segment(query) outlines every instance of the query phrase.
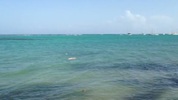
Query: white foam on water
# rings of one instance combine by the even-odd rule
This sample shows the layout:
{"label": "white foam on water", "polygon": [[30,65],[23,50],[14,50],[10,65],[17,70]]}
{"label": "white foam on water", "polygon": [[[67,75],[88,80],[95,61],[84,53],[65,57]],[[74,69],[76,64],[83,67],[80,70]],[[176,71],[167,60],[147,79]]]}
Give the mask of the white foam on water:
{"label": "white foam on water", "polygon": [[70,57],[70,58],[67,59],[69,60],[76,60],[78,58],[74,57]]}

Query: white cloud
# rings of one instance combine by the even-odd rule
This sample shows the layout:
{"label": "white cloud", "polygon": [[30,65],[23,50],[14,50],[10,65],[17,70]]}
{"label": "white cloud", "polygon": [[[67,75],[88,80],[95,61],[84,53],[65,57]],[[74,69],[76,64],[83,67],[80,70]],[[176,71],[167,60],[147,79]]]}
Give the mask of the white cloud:
{"label": "white cloud", "polygon": [[134,23],[145,23],[146,22],[146,18],[144,16],[137,14],[132,14],[131,11],[127,10],[125,13],[124,19],[125,18],[129,20]]}
{"label": "white cloud", "polygon": [[[119,15],[119,19],[118,17],[117,20],[108,21],[108,22],[110,29],[115,29],[115,31],[126,32],[131,32],[135,33],[146,32],[148,33],[153,31],[158,32],[171,32],[169,31],[173,30],[173,20],[171,17],[164,15],[158,15],[146,16],[139,14],[135,14],[128,10],[126,10],[124,15],[120,16]],[[172,28],[170,28],[171,26]]]}
{"label": "white cloud", "polygon": [[168,16],[162,15],[153,15],[155,16],[151,16],[150,19],[153,20],[162,21],[166,21],[171,22],[172,20],[173,19]]}

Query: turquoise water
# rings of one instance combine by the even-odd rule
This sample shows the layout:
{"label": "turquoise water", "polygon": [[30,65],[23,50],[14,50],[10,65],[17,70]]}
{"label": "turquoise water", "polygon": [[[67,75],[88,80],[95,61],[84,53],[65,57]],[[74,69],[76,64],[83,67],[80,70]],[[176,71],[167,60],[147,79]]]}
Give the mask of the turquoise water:
{"label": "turquoise water", "polygon": [[[25,35],[1,35],[0,38],[0,100],[178,100],[178,36],[168,35],[161,35],[157,36],[147,35]],[[73,58],[73,60],[69,60],[69,58]]]}

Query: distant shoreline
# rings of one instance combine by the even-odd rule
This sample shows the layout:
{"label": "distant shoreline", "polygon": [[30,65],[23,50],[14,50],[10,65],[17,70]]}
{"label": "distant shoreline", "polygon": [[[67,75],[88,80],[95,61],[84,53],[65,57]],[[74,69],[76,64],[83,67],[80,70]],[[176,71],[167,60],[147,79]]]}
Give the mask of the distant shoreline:
{"label": "distant shoreline", "polygon": [[26,36],[39,35],[178,35],[178,33],[123,33],[113,34],[115,33],[109,34],[110,33],[106,34],[0,34],[0,36],[4,35],[2,36],[6,35],[8,36],[9,35],[14,35],[19,36],[17,35],[22,36]]}

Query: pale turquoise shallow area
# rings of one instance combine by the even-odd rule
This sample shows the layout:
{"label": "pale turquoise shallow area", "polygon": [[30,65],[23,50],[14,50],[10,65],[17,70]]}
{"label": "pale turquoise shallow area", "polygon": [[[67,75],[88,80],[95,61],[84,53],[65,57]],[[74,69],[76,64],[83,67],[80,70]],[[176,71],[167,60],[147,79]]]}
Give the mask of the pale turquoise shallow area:
{"label": "pale turquoise shallow area", "polygon": [[[157,36],[149,35],[0,35],[0,100],[177,100],[178,98],[178,36],[168,35],[161,35]],[[71,57],[75,57],[75,60],[67,60]]]}

